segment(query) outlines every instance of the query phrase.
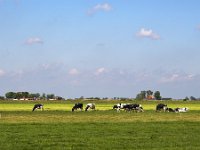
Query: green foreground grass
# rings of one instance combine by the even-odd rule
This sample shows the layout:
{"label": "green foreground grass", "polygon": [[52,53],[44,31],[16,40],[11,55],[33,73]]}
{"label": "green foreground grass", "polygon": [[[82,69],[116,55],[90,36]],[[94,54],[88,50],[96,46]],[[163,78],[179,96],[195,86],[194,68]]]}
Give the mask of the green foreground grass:
{"label": "green foreground grass", "polygon": [[112,106],[117,101],[111,101],[107,102],[103,101],[95,102],[97,105],[97,111],[81,112],[80,111],[72,113],[70,110],[74,102],[67,102],[63,101],[57,102],[43,102],[45,107],[45,111],[39,111],[31,112],[34,102],[23,102],[19,101],[15,102],[0,101],[0,149],[3,150],[18,149],[20,150],[45,149],[93,149],[153,149],[158,150],[163,149],[176,150],[189,149],[187,150],[200,149],[200,132],[199,128],[200,122],[200,102],[182,102],[167,101],[168,106],[172,107],[189,107],[190,111],[186,113],[158,113],[154,112],[155,106],[158,102],[153,101],[149,102],[141,101],[142,104],[145,109],[144,113],[126,112],[123,111],[119,113],[115,111],[111,110]]}
{"label": "green foreground grass", "polygon": [[10,123],[1,124],[0,133],[0,143],[1,150],[8,149],[18,149],[22,150],[33,149],[99,149],[158,149],[156,150],[165,149],[172,149],[181,150],[186,149],[190,150],[195,149],[200,149],[200,145],[199,141],[200,137],[199,124],[198,122],[176,122],[148,122],[114,123],[110,122],[104,123],[90,123],[92,122],[84,123],[28,123],[8,124]]}

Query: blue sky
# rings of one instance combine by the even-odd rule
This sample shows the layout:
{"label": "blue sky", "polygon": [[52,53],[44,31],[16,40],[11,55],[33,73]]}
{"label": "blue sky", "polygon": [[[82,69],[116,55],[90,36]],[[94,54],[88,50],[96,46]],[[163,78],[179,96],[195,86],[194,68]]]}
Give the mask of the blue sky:
{"label": "blue sky", "polygon": [[0,95],[4,95],[7,91],[24,91],[44,93],[51,93],[68,98],[80,97],[81,96],[89,97],[93,96],[104,97],[134,97],[142,90],[159,90],[163,97],[183,98],[186,96],[191,96],[200,97],[199,93],[200,85],[200,70],[198,64],[200,64],[200,53],[199,49],[200,45],[200,1],[196,0],[167,0],[167,1],[155,0],[77,0],[0,0],[0,86]]}

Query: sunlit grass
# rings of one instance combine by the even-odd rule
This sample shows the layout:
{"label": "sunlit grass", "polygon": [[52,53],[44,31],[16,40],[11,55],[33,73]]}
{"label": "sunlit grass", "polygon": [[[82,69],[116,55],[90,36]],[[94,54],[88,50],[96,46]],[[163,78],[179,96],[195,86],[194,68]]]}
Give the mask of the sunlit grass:
{"label": "sunlit grass", "polygon": [[155,121],[153,122],[166,121],[189,121],[196,122],[200,121],[200,111],[192,111],[185,113],[163,113],[165,112],[158,113],[154,111],[149,110],[142,113],[130,112],[120,111],[122,112],[116,112],[115,110],[112,110],[108,111],[104,111],[74,112],[75,113],[64,111],[45,111],[43,112],[39,111],[35,112],[31,112],[21,111],[23,112],[15,111],[9,111],[1,112],[1,117],[0,121],[6,123],[28,123],[33,122],[42,123],[40,122],[46,123],[59,122],[63,123],[78,122],[133,122],[137,121],[144,122],[148,122]]}
{"label": "sunlit grass", "polygon": [[96,105],[96,110],[111,110],[114,104],[121,103],[138,103],[142,104],[143,108],[146,110],[155,110],[156,105],[159,103],[164,103],[168,105],[168,107],[174,108],[179,107],[187,107],[191,110],[200,110],[200,102],[196,101],[115,101],[111,100],[113,101],[0,101],[0,111],[31,111],[33,107],[33,105],[37,103],[41,103],[45,105],[44,106],[45,110],[52,111],[71,111],[72,107],[73,107],[74,103],[81,102],[84,104],[84,108],[87,103],[94,102]]}

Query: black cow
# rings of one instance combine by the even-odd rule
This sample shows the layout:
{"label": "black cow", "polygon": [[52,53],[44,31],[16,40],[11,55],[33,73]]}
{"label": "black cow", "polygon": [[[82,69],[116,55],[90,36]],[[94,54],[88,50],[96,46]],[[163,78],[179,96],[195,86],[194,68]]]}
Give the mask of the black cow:
{"label": "black cow", "polygon": [[77,103],[73,106],[72,111],[73,112],[74,110],[81,109],[82,112],[83,108],[83,104],[81,103]]}
{"label": "black cow", "polygon": [[141,104],[127,104],[126,106],[125,104],[123,108],[128,111],[133,110],[137,112],[143,112],[143,108]]}
{"label": "black cow", "polygon": [[159,104],[156,106],[156,111],[160,111],[163,110],[165,112],[167,108],[167,105],[165,104],[161,104],[163,103]]}
{"label": "black cow", "polygon": [[44,110],[43,105],[41,104],[35,104],[32,110],[32,113],[35,109],[39,109]]}

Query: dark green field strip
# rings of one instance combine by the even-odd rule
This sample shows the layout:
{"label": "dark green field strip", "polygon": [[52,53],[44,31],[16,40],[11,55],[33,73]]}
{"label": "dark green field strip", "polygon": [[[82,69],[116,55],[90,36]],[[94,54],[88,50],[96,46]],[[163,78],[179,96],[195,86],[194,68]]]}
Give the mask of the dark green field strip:
{"label": "dark green field strip", "polygon": [[158,150],[162,149],[173,150],[184,150],[200,149],[200,143],[199,141],[200,137],[199,122],[193,122],[175,121],[173,122],[133,122],[111,123],[106,122],[102,123],[98,122],[88,123],[16,123],[6,123],[0,124],[0,144],[1,150],[17,149],[21,150],[44,149],[112,149],[153,149]]}

